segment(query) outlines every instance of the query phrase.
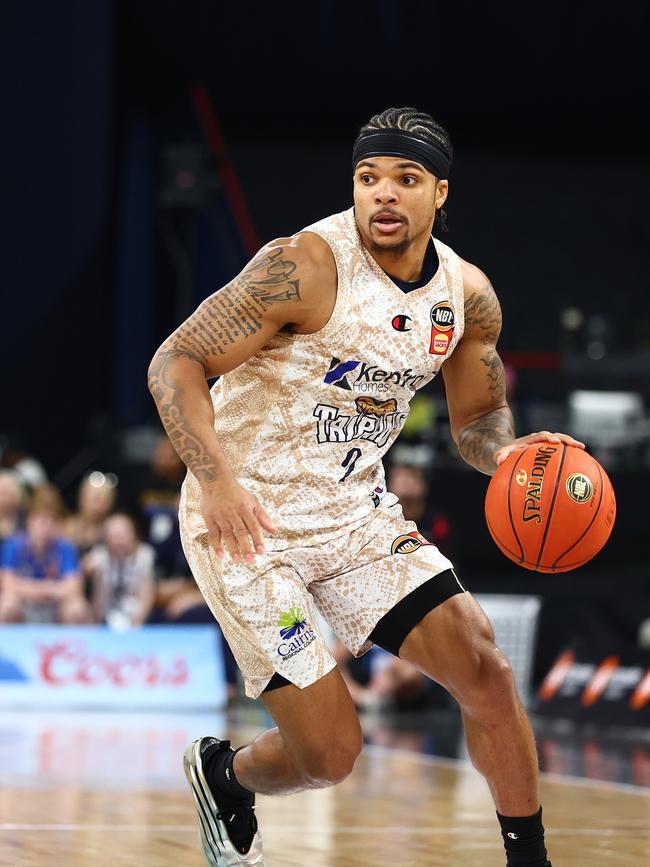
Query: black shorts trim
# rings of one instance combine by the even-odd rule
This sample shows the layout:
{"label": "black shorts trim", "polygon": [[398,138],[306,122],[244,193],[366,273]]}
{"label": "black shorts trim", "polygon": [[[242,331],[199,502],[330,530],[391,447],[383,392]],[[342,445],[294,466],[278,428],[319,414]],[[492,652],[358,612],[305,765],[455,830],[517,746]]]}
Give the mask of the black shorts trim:
{"label": "black shorts trim", "polygon": [[369,640],[398,657],[399,650],[404,640],[414,627],[432,610],[456,594],[465,592],[453,569],[448,569],[429,579],[402,599],[380,619],[369,636]]}
{"label": "black shorts trim", "polygon": [[269,682],[263,690],[262,693],[270,692],[274,690],[291,684],[291,681],[290,681],[281,675],[279,673],[275,672]]}

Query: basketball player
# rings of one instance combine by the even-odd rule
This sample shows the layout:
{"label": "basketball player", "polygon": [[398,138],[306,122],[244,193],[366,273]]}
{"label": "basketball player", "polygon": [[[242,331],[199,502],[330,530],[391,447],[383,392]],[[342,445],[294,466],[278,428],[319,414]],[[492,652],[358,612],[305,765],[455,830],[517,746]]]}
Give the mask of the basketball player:
{"label": "basketball player", "polygon": [[[359,721],[345,684],[321,635],[315,613],[317,608],[353,654],[363,654],[374,643],[409,661],[447,689],[460,703],[470,757],[491,788],[510,866],[547,867],[541,813],[535,743],[507,661],[496,647],[490,622],[456,576],[451,563],[404,518],[397,498],[386,491],[381,459],[401,431],[412,395],[443,370],[453,435],[463,459],[488,475],[513,451],[542,440],[582,446],[568,435],[543,432],[516,438],[505,396],[503,367],[495,348],[502,322],[499,304],[486,275],[430,235],[447,197],[452,151],[447,132],[428,115],[405,108],[386,110],[363,127],[353,149],[354,208],[324,219],[293,236],[270,242],[233,281],[205,301],[159,348],[150,366],[150,388],[171,441],[189,469],[181,496],[180,521],[186,554],[193,573],[228,640],[244,676],[246,695],[261,698],[278,726],[235,751],[217,737],[203,737],[186,749],[185,770],[197,804],[203,848],[210,865],[263,865],[264,857],[253,809],[255,793],[278,794],[337,784],[350,773],[363,744]],[[206,380],[220,377],[210,393]]]}

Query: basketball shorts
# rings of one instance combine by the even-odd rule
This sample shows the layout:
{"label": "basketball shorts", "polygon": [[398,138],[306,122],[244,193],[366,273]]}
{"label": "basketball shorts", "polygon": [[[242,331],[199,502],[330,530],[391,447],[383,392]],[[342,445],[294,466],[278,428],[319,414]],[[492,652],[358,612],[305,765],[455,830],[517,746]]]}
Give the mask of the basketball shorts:
{"label": "basketball shorts", "polygon": [[[238,564],[218,558],[198,517],[181,509],[180,524],[185,553],[195,579],[222,630],[243,674],[247,696],[257,698],[275,674],[303,689],[327,674],[336,664],[319,627],[316,610],[355,657],[373,647],[369,637],[379,620],[407,596],[440,573],[454,574],[450,561],[420,535],[414,522],[405,520],[399,503],[388,507],[376,509],[366,524],[323,544],[312,544],[307,534],[284,549],[257,555],[254,564]],[[444,594],[464,591],[458,582],[458,588]]]}

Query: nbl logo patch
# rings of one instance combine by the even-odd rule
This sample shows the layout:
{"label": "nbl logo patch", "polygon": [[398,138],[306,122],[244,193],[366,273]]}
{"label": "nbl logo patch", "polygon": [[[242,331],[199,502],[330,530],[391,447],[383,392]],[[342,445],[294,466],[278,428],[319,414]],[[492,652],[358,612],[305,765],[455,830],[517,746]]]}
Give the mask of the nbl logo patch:
{"label": "nbl logo patch", "polygon": [[421,547],[432,544],[416,530],[410,533],[401,535],[394,539],[391,548],[391,554],[407,554],[412,553]]}
{"label": "nbl logo patch", "polygon": [[452,307],[449,301],[443,301],[433,306],[430,311],[431,325],[431,335],[429,351],[430,354],[444,355],[447,353],[453,337],[455,321],[454,312]]}
{"label": "nbl logo patch", "polygon": [[587,503],[593,497],[594,491],[594,486],[591,480],[585,475],[581,473],[574,473],[566,479],[566,490],[571,499],[578,503]]}

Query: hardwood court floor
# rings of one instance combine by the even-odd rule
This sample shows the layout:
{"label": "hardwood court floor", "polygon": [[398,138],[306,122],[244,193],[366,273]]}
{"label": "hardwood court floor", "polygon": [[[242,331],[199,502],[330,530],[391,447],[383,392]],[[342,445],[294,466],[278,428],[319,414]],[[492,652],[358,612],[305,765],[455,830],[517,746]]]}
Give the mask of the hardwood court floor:
{"label": "hardwood court floor", "polygon": [[[120,717],[118,721],[81,715],[77,718],[22,719],[15,732],[3,721],[0,737],[0,866],[5,867],[122,867],[201,867],[193,804],[180,769],[180,757],[185,741],[207,731],[224,731],[214,719],[193,721],[183,717],[144,720]],[[492,804],[484,782],[466,764],[405,751],[368,746],[351,777],[336,788],[281,798],[259,798],[258,813],[269,867],[375,867],[388,864],[394,867],[504,867],[505,860]],[[554,867],[648,867],[650,856],[650,790],[627,786],[546,776],[542,785],[546,827]],[[237,744],[251,737],[250,728],[229,731]]]}

